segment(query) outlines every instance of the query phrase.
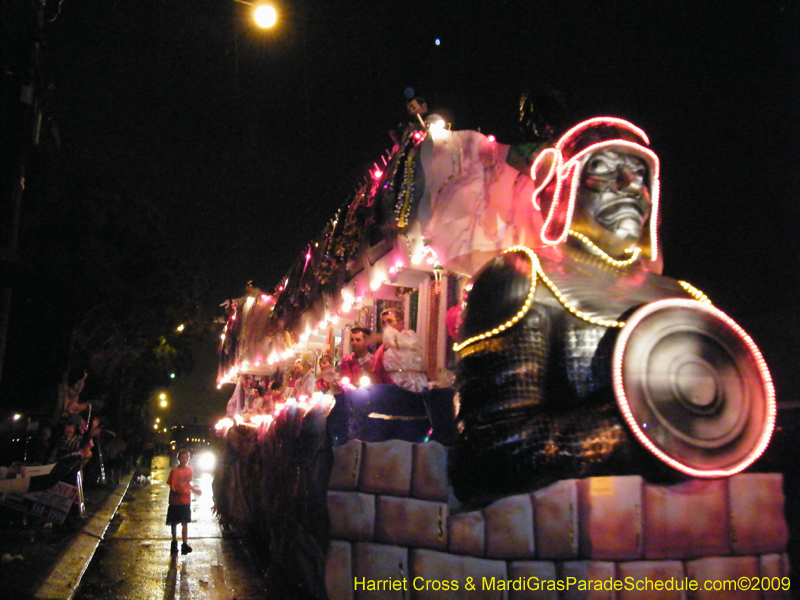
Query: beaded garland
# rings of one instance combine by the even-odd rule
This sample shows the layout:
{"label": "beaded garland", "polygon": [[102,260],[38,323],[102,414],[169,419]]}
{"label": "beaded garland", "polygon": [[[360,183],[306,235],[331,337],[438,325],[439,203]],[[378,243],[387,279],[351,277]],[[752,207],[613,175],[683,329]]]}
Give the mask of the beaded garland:
{"label": "beaded garland", "polygon": [[712,305],[712,303],[708,297],[702,292],[687,282],[681,280],[678,282],[684,290],[688,293],[696,300],[707,304]]}
{"label": "beaded garland", "polygon": [[359,316],[358,318],[357,325],[372,330],[370,331],[375,331],[374,322],[374,313],[370,308],[366,307],[362,307],[359,312]]}
{"label": "beaded garland", "polygon": [[408,319],[409,327],[413,328],[415,331],[418,330],[418,323],[419,301],[419,291],[415,290],[410,294],[409,301],[409,314]]}
{"label": "beaded garland", "polygon": [[569,230],[568,234],[581,241],[589,250],[592,254],[598,257],[608,264],[617,267],[626,267],[632,265],[637,261],[641,253],[641,249],[637,246],[625,250],[625,254],[632,254],[630,258],[623,260],[618,260],[613,258],[595,244],[586,236],[573,230]]}
{"label": "beaded garland", "polygon": [[411,210],[411,205],[414,193],[414,163],[415,154],[412,149],[408,154],[405,159],[403,179],[397,198],[394,210],[394,216],[398,227],[402,229],[407,226]]}
{"label": "beaded garland", "polygon": [[476,342],[493,337],[511,327],[526,315],[533,302],[536,286],[536,282],[537,278],[535,274],[539,272],[539,259],[533,251],[524,246],[514,246],[506,250],[503,254],[517,251],[526,254],[531,262],[533,275],[531,278],[531,284],[525,301],[521,309],[510,319],[505,323],[495,328],[472,337],[463,342],[454,344],[453,349],[455,352],[459,352],[464,348]]}
{"label": "beaded garland", "polygon": [[402,178],[396,199],[393,215],[398,228],[403,229],[408,225],[415,188],[415,176],[414,161],[416,157],[416,147],[426,138],[426,133],[418,130],[408,130],[404,135],[403,141],[391,174],[389,188],[396,188],[397,169],[403,168]]}

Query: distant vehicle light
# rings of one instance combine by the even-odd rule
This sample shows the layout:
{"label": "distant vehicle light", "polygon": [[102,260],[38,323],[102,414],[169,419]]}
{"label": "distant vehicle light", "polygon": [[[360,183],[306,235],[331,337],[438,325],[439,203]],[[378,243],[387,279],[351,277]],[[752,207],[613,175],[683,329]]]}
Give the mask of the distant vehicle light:
{"label": "distant vehicle light", "polygon": [[207,471],[213,471],[215,467],[216,461],[216,457],[214,453],[210,451],[204,451],[198,455],[197,460],[197,465],[200,470]]}

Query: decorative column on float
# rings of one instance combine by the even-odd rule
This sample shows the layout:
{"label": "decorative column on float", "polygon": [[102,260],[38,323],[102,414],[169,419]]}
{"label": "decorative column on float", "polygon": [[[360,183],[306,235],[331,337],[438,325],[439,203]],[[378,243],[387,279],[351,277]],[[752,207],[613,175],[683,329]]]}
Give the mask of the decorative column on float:
{"label": "decorative column on float", "polygon": [[423,344],[423,357],[427,376],[430,381],[435,381],[438,377],[439,371],[446,367],[447,345],[446,326],[445,322],[447,310],[447,294],[445,284],[447,280],[443,276],[441,280],[431,279],[424,279],[420,285],[419,296],[419,309],[417,323],[417,332]]}
{"label": "decorative column on float", "polygon": [[426,278],[420,283],[418,303],[417,333],[423,345],[423,361],[426,366],[426,372],[428,372],[429,358],[429,316],[431,307],[430,303],[432,291],[432,281]]}

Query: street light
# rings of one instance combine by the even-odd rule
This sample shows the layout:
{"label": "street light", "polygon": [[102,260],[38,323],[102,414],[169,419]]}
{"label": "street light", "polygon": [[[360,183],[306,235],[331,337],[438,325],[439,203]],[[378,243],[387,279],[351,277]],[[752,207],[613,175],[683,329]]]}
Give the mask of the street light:
{"label": "street light", "polygon": [[258,3],[248,0],[233,0],[239,3],[254,6],[253,18],[258,26],[265,29],[274,26],[277,20],[277,13],[274,7],[268,4],[262,3]]}
{"label": "street light", "polygon": [[159,396],[160,402],[160,406],[165,408],[168,404],[167,399],[167,397],[165,393],[161,393]]}
{"label": "street light", "polygon": [[263,4],[258,6],[257,6],[254,12],[254,18],[258,26],[265,29],[274,26],[277,20],[277,14],[275,9],[269,5]]}

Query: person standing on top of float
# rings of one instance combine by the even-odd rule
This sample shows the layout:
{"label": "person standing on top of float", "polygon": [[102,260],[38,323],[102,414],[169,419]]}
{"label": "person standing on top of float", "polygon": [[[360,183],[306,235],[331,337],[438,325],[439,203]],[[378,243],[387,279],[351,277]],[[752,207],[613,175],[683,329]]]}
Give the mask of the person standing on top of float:
{"label": "person standing on top of float", "polygon": [[410,117],[410,121],[412,128],[424,128],[425,124],[425,119],[428,113],[428,108],[426,100],[420,96],[415,96],[407,100],[406,105],[406,109]]}
{"label": "person standing on top of float", "polygon": [[342,378],[347,377],[352,384],[358,384],[363,376],[372,377],[372,365],[373,355],[369,350],[369,341],[372,335],[371,330],[363,327],[355,327],[351,329],[350,341],[353,352],[344,356],[341,361],[340,366],[340,373]]}
{"label": "person standing on top of float", "polygon": [[443,120],[441,116],[435,113],[429,113],[428,105],[426,99],[420,96],[414,96],[406,101],[406,109],[410,118],[410,129],[423,131],[429,127],[435,122]]}
{"label": "person standing on top of float", "polygon": [[372,370],[382,383],[394,384],[413,392],[420,392],[427,388],[428,383],[422,356],[422,346],[419,338],[415,331],[405,328],[404,315],[398,308],[388,308],[381,313],[381,323],[383,327],[382,343],[373,357]]}

